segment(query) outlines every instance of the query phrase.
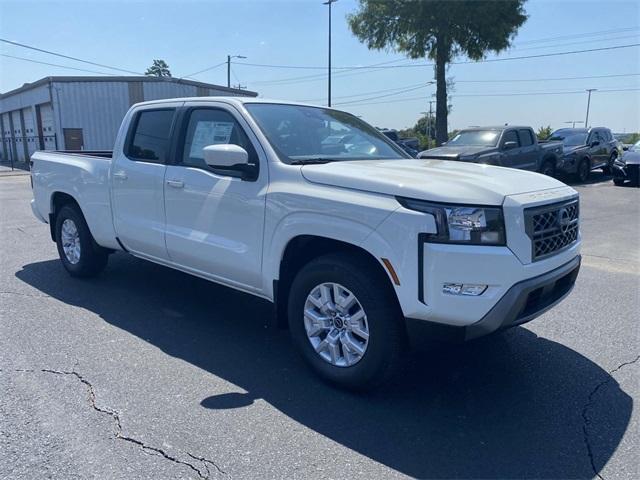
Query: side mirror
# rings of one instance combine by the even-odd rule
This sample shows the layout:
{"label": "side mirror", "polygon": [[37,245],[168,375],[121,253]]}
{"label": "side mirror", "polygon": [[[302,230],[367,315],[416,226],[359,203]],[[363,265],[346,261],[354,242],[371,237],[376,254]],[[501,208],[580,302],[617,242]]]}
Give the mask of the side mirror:
{"label": "side mirror", "polygon": [[503,146],[504,149],[507,150],[513,149],[517,147],[518,145],[519,144],[515,141],[506,141]]}
{"label": "side mirror", "polygon": [[217,144],[213,145],[209,145],[203,148],[204,161],[209,167],[237,172],[239,177],[249,180],[254,180],[257,176],[257,170],[254,165],[249,163],[249,157],[247,151],[243,148],[237,145],[231,144]]}
{"label": "side mirror", "polygon": [[622,147],[623,151],[628,151],[629,149],[629,147],[628,146],[624,146]]}
{"label": "side mirror", "polygon": [[600,142],[596,140],[597,141],[592,141],[590,145],[590,147],[594,147],[600,145]]}
{"label": "side mirror", "polygon": [[232,168],[239,165],[244,165],[248,164],[248,154],[246,150],[239,146],[232,144],[217,144],[213,145],[209,145],[203,148],[204,159],[207,165],[214,168]]}

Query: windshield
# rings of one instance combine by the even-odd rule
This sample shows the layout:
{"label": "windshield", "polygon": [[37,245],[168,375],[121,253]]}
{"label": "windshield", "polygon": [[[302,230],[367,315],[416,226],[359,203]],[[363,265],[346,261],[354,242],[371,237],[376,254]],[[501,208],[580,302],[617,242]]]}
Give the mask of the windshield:
{"label": "windshield", "polygon": [[446,146],[496,146],[497,142],[499,138],[500,132],[495,130],[469,130],[459,132],[457,135],[447,142]]}
{"label": "windshield", "polygon": [[374,128],[351,114],[344,112],[317,107],[295,105],[260,103],[249,103],[244,105],[256,121],[274,149],[285,163],[296,163],[317,160],[339,161],[348,160],[371,160],[409,158],[401,149]]}
{"label": "windshield", "polygon": [[629,148],[630,151],[640,151],[640,141],[638,141]]}
{"label": "windshield", "polygon": [[577,146],[586,144],[587,137],[587,133],[568,133],[570,134],[556,132],[548,139],[551,141],[562,141],[565,146]]}

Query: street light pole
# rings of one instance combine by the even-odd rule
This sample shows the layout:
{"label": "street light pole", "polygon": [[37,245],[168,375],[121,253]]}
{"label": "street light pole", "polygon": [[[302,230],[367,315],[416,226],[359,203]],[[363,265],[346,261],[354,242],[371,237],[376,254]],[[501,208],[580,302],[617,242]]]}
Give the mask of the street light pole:
{"label": "street light pole", "polygon": [[590,106],[590,102],[591,94],[593,91],[597,91],[597,89],[595,89],[591,88],[593,89],[589,89],[585,90],[588,92],[588,100],[586,114],[585,124],[585,128],[589,128],[588,125],[589,112]]}
{"label": "street light pole", "polygon": [[227,87],[231,89],[231,59],[236,58],[242,59],[246,59],[247,57],[239,55],[227,55]]}
{"label": "street light pole", "polygon": [[338,0],[328,0],[324,2],[323,1],[323,5],[328,5],[329,9],[329,13],[328,36],[328,106],[331,107],[331,87],[332,67],[331,60],[332,62],[331,41],[331,30],[332,26],[331,21],[332,14],[331,16],[332,3],[334,3]]}

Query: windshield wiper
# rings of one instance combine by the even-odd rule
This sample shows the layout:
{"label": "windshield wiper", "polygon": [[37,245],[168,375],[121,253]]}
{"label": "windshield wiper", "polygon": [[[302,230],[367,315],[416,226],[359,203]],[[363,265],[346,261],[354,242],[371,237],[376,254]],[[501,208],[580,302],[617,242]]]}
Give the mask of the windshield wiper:
{"label": "windshield wiper", "polygon": [[332,162],[339,161],[338,159],[325,157],[316,157],[314,158],[310,158],[293,160],[289,163],[292,165],[304,165],[323,164]]}

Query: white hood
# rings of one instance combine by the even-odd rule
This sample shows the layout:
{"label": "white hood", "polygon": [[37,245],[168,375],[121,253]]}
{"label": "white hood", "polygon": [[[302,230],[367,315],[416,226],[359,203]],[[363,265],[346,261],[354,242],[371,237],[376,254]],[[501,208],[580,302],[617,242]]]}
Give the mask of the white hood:
{"label": "white hood", "polygon": [[391,195],[441,202],[487,205],[501,205],[505,196],[556,188],[565,186],[562,182],[541,174],[526,171],[487,165],[440,160],[410,159],[400,160],[379,160],[345,161],[303,166],[301,170],[304,177],[310,182]]}

